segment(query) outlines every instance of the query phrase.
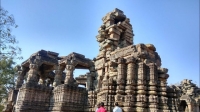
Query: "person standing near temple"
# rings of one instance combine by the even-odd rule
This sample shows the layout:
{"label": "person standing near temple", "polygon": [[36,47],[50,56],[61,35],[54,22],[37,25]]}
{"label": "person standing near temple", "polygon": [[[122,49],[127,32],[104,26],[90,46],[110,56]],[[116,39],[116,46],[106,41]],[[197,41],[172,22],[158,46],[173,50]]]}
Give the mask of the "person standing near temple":
{"label": "person standing near temple", "polygon": [[113,110],[113,112],[122,112],[122,109],[118,106],[118,102],[115,102],[115,106]]}
{"label": "person standing near temple", "polygon": [[97,107],[95,112],[98,112],[98,110],[100,107],[100,102],[99,104],[98,102]]}
{"label": "person standing near temple", "polygon": [[101,106],[98,110],[97,112],[106,112],[108,111],[104,108],[104,104],[105,103],[101,102],[100,105]]}

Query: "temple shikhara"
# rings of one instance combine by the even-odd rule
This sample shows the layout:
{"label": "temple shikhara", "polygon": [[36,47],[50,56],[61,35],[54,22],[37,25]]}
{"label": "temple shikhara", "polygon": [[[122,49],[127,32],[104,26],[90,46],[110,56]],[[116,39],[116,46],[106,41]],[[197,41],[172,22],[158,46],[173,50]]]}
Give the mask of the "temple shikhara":
{"label": "temple shikhara", "polygon": [[[94,112],[98,103],[103,102],[108,112],[112,112],[115,102],[118,102],[120,107],[122,108],[124,112],[199,112],[200,106],[200,89],[191,80],[187,79],[183,80],[180,85],[167,85],[167,80],[169,76],[168,69],[161,66],[161,59],[153,44],[134,44],[133,39],[134,35],[132,25],[130,24],[130,20],[120,9],[114,9],[113,11],[108,13],[102,18],[103,22],[99,29],[96,38],[99,43],[99,54],[93,59],[89,59],[81,54],[73,52],[66,56],[60,56],[56,52],[41,50],[31,55],[30,58],[23,62],[18,69],[18,77],[15,88],[9,92],[8,102],[5,106],[4,112]],[[87,69],[90,71],[84,75],[76,77],[72,76],[75,69]],[[83,84],[85,88],[78,86]]]}

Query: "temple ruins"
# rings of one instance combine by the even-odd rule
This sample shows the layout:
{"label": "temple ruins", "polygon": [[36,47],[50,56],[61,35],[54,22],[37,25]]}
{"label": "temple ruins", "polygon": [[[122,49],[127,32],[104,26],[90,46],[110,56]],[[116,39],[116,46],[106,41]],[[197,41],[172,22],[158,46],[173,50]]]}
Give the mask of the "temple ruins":
{"label": "temple ruins", "polygon": [[[200,89],[191,80],[187,79],[183,80],[180,85],[167,85],[167,80],[169,76],[167,68],[161,67],[161,59],[159,55],[156,51],[156,47],[152,44],[134,44],[133,39],[134,35],[132,26],[130,23],[130,19],[125,16],[122,10],[114,9],[113,11],[108,13],[102,18],[103,22],[99,29],[96,38],[99,43],[99,54],[93,59],[87,59],[84,55],[74,52],[66,56],[59,56],[58,53],[49,51],[41,50],[31,55],[30,58],[23,62],[18,69],[18,77],[15,88],[9,92],[8,102],[3,112],[94,112],[98,103],[103,101],[108,112],[112,112],[115,102],[118,102],[120,107],[122,107],[124,112],[199,112],[200,108]],[[76,69],[87,69],[90,71],[84,75],[81,75],[75,78],[72,73]],[[80,87],[77,85],[84,85],[85,88]]]}

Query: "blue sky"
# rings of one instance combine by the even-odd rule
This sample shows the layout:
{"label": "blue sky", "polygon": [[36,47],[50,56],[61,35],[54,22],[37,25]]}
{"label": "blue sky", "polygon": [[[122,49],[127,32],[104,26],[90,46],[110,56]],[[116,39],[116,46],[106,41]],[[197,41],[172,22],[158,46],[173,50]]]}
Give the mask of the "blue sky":
{"label": "blue sky", "polygon": [[[17,61],[19,64],[26,59],[32,54],[42,49],[57,52],[61,56],[65,56],[72,52],[76,52],[85,55],[85,57],[92,59],[97,56],[99,48],[98,43],[95,36],[98,34],[98,29],[102,23],[102,17],[115,8],[123,10],[125,15],[129,18],[132,25],[135,36],[134,37],[134,44],[142,43],[147,44],[149,43],[154,44],[162,60],[162,67],[169,69],[169,75],[168,84],[173,84],[179,82],[185,78],[192,79],[195,84],[199,85],[199,10],[199,0],[132,0],[67,0],[1,0],[1,6],[5,9],[9,11],[9,13],[14,15],[16,23],[20,26],[16,29],[13,29],[13,33],[19,42],[18,46],[22,48],[22,52],[23,60]],[[88,71],[80,70],[75,70],[75,77]]]}

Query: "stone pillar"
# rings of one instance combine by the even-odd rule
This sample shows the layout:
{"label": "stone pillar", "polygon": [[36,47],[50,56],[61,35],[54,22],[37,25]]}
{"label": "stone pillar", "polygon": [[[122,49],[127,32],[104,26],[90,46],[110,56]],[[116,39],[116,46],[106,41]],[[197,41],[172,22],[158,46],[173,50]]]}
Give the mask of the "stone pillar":
{"label": "stone pillar", "polygon": [[[90,82],[89,86],[90,84],[90,87],[88,87],[92,90],[93,90],[97,89],[95,87],[95,82],[94,82],[96,79],[96,74],[94,65],[92,65],[89,70],[91,75],[91,80],[89,81],[90,80],[86,80]],[[87,83],[88,83],[88,82],[87,81]]]}
{"label": "stone pillar", "polygon": [[109,83],[108,82],[108,75],[109,77],[108,65],[109,64],[105,63],[105,73],[104,77],[102,81],[105,82]]}
{"label": "stone pillar", "polygon": [[30,64],[29,67],[30,69],[28,73],[27,83],[31,83],[38,84],[38,78],[39,80],[38,71],[39,65],[37,64]]}
{"label": "stone pillar", "polygon": [[67,84],[72,85],[74,84],[73,72],[75,68],[73,65],[69,64],[70,65],[66,65],[66,73],[65,82],[63,83]]}
{"label": "stone pillar", "polygon": [[158,110],[158,103],[157,90],[157,86],[156,88],[158,76],[157,73],[157,66],[153,63],[151,63],[147,66],[149,66],[149,77],[148,90],[149,98],[148,96],[149,100],[148,104],[149,106],[148,111],[152,111],[157,112]]}
{"label": "stone pillar", "polygon": [[146,65],[142,62],[138,64],[138,73],[137,88],[137,93],[136,100],[137,98],[136,102],[137,100],[136,105],[136,112],[145,112],[148,110],[144,107],[146,107],[147,98],[146,97]]}
{"label": "stone pillar", "polygon": [[64,67],[60,65],[56,67],[58,68],[55,70],[55,76],[53,84],[53,87],[55,87],[61,84],[62,76],[62,75],[64,68]]}
{"label": "stone pillar", "polygon": [[50,72],[46,72],[46,70],[44,73],[38,72],[38,73],[40,77],[39,82],[37,82],[41,85],[45,85],[46,83],[45,79],[46,81],[46,75]]}
{"label": "stone pillar", "polygon": [[92,102],[88,105],[87,106],[88,111],[90,110],[94,111],[92,109],[97,106],[94,105],[97,104],[97,92],[93,91],[96,89],[97,89],[97,82],[94,81],[97,81],[97,76],[96,75],[98,74],[96,74],[94,65],[92,64],[93,65],[89,68],[90,72],[90,73],[87,74],[87,82],[86,83],[88,84],[86,84],[88,91],[88,100],[87,98],[88,102]]}
{"label": "stone pillar", "polygon": [[92,91],[92,74],[90,73],[86,73],[87,78],[86,83],[86,90],[90,91],[91,89]]}
{"label": "stone pillar", "polygon": [[17,80],[16,84],[15,89],[18,89],[22,86],[24,78],[24,75],[21,69],[20,71],[19,69],[18,74]]}
{"label": "stone pillar", "polygon": [[124,89],[125,81],[125,70],[126,72],[124,60],[123,58],[119,58],[118,61],[118,70],[117,83],[118,87],[117,88],[117,93],[122,94],[126,93],[124,92],[125,88]]}
{"label": "stone pillar", "polygon": [[136,67],[135,60],[132,56],[131,58],[126,59],[127,69],[127,81],[126,85],[127,85],[125,89],[126,89],[125,93],[126,93],[124,105],[124,111],[126,112],[135,111],[135,108],[133,108],[135,100],[133,99],[135,99],[135,95],[134,95],[135,93],[136,81],[135,77],[136,79]]}
{"label": "stone pillar", "polygon": [[109,71],[108,67],[109,69],[108,63],[105,63],[105,73],[102,83],[102,89],[100,93],[101,93],[102,98],[103,97],[102,101],[103,99],[102,103],[103,101],[105,106],[107,110],[107,111],[111,111],[111,107],[110,102],[111,104],[111,99],[109,99],[110,95],[109,91],[111,90],[110,85],[112,84],[109,84],[110,80],[109,79]]}
{"label": "stone pillar", "polygon": [[119,58],[118,61],[118,67],[117,71],[118,69],[117,83],[118,87],[117,85],[117,94],[124,94],[125,92],[124,93],[125,89],[124,86],[125,88],[124,84],[125,86],[125,66],[124,59],[123,58]]}
{"label": "stone pillar", "polygon": [[126,79],[125,74],[126,71],[125,66],[125,62],[123,58],[119,58],[118,61],[118,65],[117,72],[118,70],[117,83],[117,88],[115,97],[115,101],[116,103],[117,101],[122,108],[124,102],[123,98],[124,100],[125,90],[125,77]]}
{"label": "stone pillar", "polygon": [[178,111],[178,108],[176,103],[176,99],[178,99],[176,93],[174,92],[176,92],[174,88],[172,87],[174,86],[169,86],[168,85],[167,90],[168,103],[169,109],[170,111],[174,112]]}
{"label": "stone pillar", "polygon": [[[126,62],[127,64],[127,87],[134,86],[136,85],[136,68],[135,59],[133,58],[129,58],[129,60],[128,58]],[[126,89],[126,93],[129,94],[133,94],[136,92],[132,91],[135,89],[131,88],[128,88],[130,89]],[[129,90],[131,91],[128,91]]]}
{"label": "stone pillar", "polygon": [[[97,80],[96,85],[97,83],[96,90],[95,89],[97,96],[96,96],[97,98],[97,103],[103,102],[104,99],[102,97],[103,93],[102,89],[103,90],[104,83],[103,85],[102,83],[104,82],[102,81],[105,75],[105,66],[106,60],[104,56],[100,58],[95,61],[95,67]],[[92,102],[92,97],[89,97],[92,96],[92,92],[89,92],[89,94],[90,96],[88,96],[88,101],[90,102]],[[90,110],[94,109],[92,108],[90,108]],[[91,104],[93,103],[89,103]],[[92,105],[90,106],[92,107]]]}
{"label": "stone pillar", "polygon": [[188,108],[187,112],[194,112],[192,109],[192,104],[188,102],[187,103],[188,107],[187,110]]}
{"label": "stone pillar", "polygon": [[170,112],[169,107],[167,103],[168,103],[167,92],[167,82],[166,84],[167,78],[169,77],[168,73],[167,75],[168,69],[163,68],[159,68],[158,73],[158,92],[159,104],[158,102],[159,106],[159,109],[165,112]]}

